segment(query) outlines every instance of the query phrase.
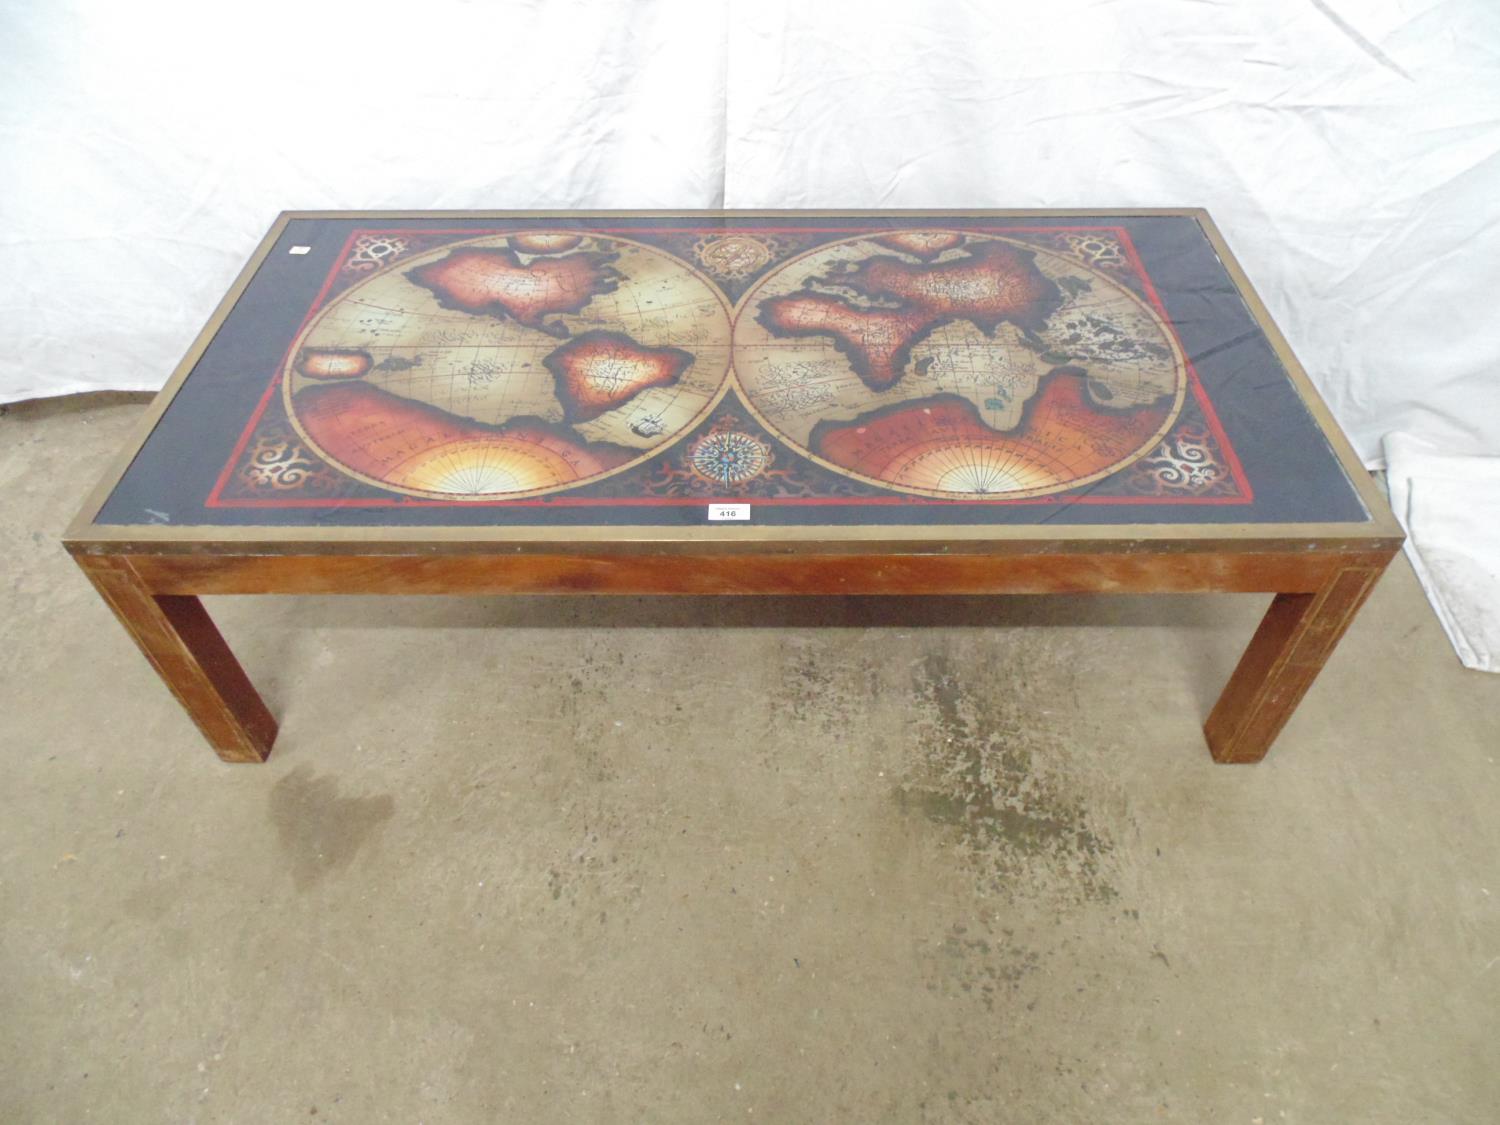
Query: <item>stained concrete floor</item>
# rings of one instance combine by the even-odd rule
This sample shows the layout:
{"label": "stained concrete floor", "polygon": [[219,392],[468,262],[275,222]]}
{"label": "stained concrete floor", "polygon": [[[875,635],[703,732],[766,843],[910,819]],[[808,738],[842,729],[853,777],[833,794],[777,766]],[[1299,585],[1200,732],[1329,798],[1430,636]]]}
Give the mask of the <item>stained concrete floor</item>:
{"label": "stained concrete floor", "polygon": [[1460,669],[1403,561],[1396,565],[1264,765],[1212,766],[1198,726],[1254,625],[1264,599],[1237,597],[872,600],[222,599],[211,606],[284,725],[265,767],[219,765],[57,544],[59,532],[143,408],[139,398],[94,398],[11,407],[0,419],[0,515],[6,559],[0,601],[0,1120],[7,1122],[712,1122],[1491,1122],[1500,1117],[1500,679]]}

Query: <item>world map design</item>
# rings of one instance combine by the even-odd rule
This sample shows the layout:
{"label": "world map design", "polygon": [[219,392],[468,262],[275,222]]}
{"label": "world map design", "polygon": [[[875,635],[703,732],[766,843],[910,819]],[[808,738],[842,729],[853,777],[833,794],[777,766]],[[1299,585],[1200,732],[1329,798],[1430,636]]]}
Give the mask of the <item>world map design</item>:
{"label": "world map design", "polygon": [[1180,412],[1187,386],[1186,364],[1172,334],[1150,307],[1115,279],[1054,252],[993,236],[937,231],[913,231],[843,240],[788,263],[750,292],[736,320],[734,366],[749,404],[780,437],[823,464],[885,487],[931,496],[1032,496],[1072,488],[1108,476],[1155,447]]}
{"label": "world map design", "polygon": [[405,494],[463,500],[539,495],[598,478],[641,460],[691,428],[721,391],[729,368],[730,314],[715,288],[680,260],[637,242],[565,232],[535,231],[471,240],[396,263],[345,290],[313,319],[295,346],[283,377],[286,412],[299,433],[320,456],[357,479]]}
{"label": "world map design", "polygon": [[[699,238],[688,255],[602,230],[512,230],[433,245],[386,236],[378,266],[359,248],[347,265],[353,280],[315,311],[290,349],[280,376],[280,402],[287,424],[313,457],[354,482],[417,499],[460,503],[564,496],[673,453],[682,465],[662,479],[692,479],[730,491],[795,472],[797,459],[859,487],[911,498],[982,501],[1046,496],[1095,483],[1163,450],[1185,404],[1190,374],[1173,332],[1102,254],[982,232],[925,228],[875,231],[819,241],[727,235]],[[708,416],[731,399],[749,413],[739,430],[705,429]],[[270,479],[263,465],[245,479]]]}

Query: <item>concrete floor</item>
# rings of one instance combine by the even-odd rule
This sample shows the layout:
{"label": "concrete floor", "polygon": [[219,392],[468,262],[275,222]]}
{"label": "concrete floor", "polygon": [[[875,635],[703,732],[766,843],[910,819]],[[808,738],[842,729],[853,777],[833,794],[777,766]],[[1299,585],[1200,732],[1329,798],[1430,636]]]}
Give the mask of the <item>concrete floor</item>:
{"label": "concrete floor", "polygon": [[124,395],[11,407],[0,419],[0,748],[7,785],[0,835],[0,1122],[616,1122],[1494,1122],[1500,1115],[1500,678],[1461,670],[1403,560],[1397,563],[1264,765],[1212,766],[1198,728],[1265,604],[1259,597],[761,601],[621,599],[225,599],[210,604],[284,726],[266,766],[221,766],[57,544],[57,537],[143,407]]}

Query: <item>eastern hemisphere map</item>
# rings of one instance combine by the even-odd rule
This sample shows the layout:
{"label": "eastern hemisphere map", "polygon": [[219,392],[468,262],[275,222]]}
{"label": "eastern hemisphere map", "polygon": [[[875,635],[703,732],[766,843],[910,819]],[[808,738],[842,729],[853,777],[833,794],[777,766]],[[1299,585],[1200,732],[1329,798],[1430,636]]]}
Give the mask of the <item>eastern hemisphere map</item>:
{"label": "eastern hemisphere map", "polygon": [[735,369],[750,404],[787,440],[822,463],[887,488],[941,498],[1036,495],[1077,487],[1123,466],[1157,443],[1180,409],[1186,383],[1186,367],[1167,327],[1145,304],[1109,278],[1045,251],[999,238],[919,229],[841,241],[785,265],[754,290],[735,326]]}
{"label": "eastern hemisphere map", "polygon": [[1231,503],[1250,499],[1243,473],[1125,231],[1112,228],[940,224],[872,228],[514,226],[500,230],[371,229],[352,232],[220,473],[207,506],[556,505],[673,504],[750,498],[762,504],[1012,504],[1070,497],[1086,503]]}

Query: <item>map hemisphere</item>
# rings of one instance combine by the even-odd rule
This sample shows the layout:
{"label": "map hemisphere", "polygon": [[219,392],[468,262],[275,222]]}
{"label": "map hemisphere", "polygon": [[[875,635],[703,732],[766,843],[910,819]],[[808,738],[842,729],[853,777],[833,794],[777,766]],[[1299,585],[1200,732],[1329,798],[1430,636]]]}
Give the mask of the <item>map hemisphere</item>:
{"label": "map hemisphere", "polygon": [[851,238],[816,250],[783,266],[751,292],[737,315],[734,370],[752,408],[783,439],[829,467],[885,487],[934,497],[1043,495],[1104,478],[1155,446],[1180,412],[1187,386],[1186,363],[1172,333],[1149,306],[1118,281],[1061,255],[996,236],[950,231],[913,231]]}
{"label": "map hemisphere", "polygon": [[408,494],[471,500],[544,494],[618,471],[691,428],[721,391],[729,365],[729,318],[724,302],[713,286],[671,255],[622,239],[543,231],[489,237],[448,246],[381,271],[342,293],[319,313],[300,338],[283,379],[287,412],[298,432],[320,455],[358,479]]}

